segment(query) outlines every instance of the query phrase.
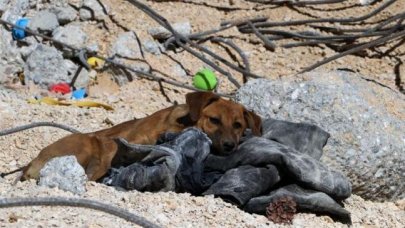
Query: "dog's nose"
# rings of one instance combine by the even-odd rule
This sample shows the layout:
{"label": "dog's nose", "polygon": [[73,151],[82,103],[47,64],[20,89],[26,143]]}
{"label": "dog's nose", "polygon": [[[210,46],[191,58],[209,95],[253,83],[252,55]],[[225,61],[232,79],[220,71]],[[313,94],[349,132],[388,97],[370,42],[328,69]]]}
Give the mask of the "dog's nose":
{"label": "dog's nose", "polygon": [[233,151],[235,147],[235,143],[233,142],[231,142],[227,141],[229,142],[224,142],[223,145],[224,150],[228,152],[232,151],[232,149]]}

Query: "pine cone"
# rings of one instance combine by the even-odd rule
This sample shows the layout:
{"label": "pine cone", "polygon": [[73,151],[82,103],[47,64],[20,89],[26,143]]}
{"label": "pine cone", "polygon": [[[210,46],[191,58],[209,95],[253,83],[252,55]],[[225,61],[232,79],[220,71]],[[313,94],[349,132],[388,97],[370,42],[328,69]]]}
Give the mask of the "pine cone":
{"label": "pine cone", "polygon": [[276,223],[283,224],[281,223],[287,224],[291,224],[295,213],[296,213],[296,208],[297,204],[296,203],[293,199],[292,197],[280,197],[269,204],[269,205],[266,209],[266,214],[268,219],[273,222]]}

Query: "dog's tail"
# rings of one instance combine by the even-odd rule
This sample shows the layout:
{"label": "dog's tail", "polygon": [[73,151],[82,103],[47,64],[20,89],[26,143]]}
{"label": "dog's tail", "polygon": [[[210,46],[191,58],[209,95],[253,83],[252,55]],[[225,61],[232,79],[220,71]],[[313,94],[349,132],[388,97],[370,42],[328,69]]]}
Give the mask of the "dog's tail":
{"label": "dog's tail", "polygon": [[0,136],[3,136],[11,134],[25,130],[37,127],[46,126],[54,127],[62,129],[68,131],[72,133],[79,133],[81,132],[77,130],[68,126],[60,124],[49,122],[36,122],[31,124],[23,125],[21,126],[0,131]]}
{"label": "dog's tail", "polygon": [[3,178],[6,176],[10,175],[17,172],[21,171],[27,166],[22,166],[24,167],[21,167],[15,170],[9,172],[1,173],[0,172],[0,177]]}

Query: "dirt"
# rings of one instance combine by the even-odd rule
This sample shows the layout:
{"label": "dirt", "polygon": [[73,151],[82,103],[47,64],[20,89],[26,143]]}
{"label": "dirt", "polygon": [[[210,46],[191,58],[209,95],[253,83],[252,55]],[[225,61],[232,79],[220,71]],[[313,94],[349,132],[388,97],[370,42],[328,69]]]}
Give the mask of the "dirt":
{"label": "dirt", "polygon": [[[49,121],[65,124],[84,132],[88,132],[108,127],[133,118],[141,118],[176,102],[184,103],[184,95],[187,90],[165,85],[165,97],[161,92],[158,83],[137,78],[120,88],[114,86],[98,89],[99,93],[94,93],[90,99],[111,105],[115,110],[109,111],[99,108],[81,108],[70,106],[56,106],[27,104],[26,99],[38,94],[38,90],[20,86],[13,89],[0,89],[0,130],[32,122]],[[113,204],[127,209],[165,227],[277,227],[263,216],[248,214],[232,205],[212,196],[198,197],[170,192],[150,193],[143,193],[135,191],[124,192],[93,182],[87,182],[87,191],[83,197]],[[260,6],[240,0],[220,1],[194,1],[143,1],[172,22],[190,21],[193,32],[197,32],[217,28],[221,21],[266,16],[275,21],[282,21],[312,17],[340,17],[365,14],[379,6],[356,7],[338,11],[333,10],[358,1],[326,6],[315,6],[311,8],[299,8]],[[242,34],[234,28],[220,34],[231,39],[249,56],[252,72],[273,79],[294,74],[324,57],[334,55],[334,51],[324,46],[287,49],[278,48],[273,52],[266,50],[255,35]],[[62,207],[24,207],[22,208],[0,209],[0,227],[134,227],[130,223],[110,215],[88,209],[82,209]],[[111,43],[116,39],[117,35],[124,31],[123,26],[136,32],[140,40],[151,39],[147,32],[148,28],[158,26],[149,17],[126,1],[116,0],[100,0],[109,7],[114,22],[107,18],[104,23],[108,30],[104,28],[103,23],[85,22],[85,30],[91,38],[91,42],[100,44],[101,54],[107,54]],[[0,138],[0,171],[8,171],[26,165],[45,146],[68,134],[64,131],[52,128],[36,128]],[[405,227],[405,200],[381,203],[366,201],[354,195],[344,202],[345,206],[352,214],[353,227]],[[322,67],[317,70],[330,70],[340,68],[349,68],[396,90],[394,67],[397,61],[392,58],[373,59],[354,56],[348,56]],[[173,70],[176,64],[172,59],[178,60],[191,75],[205,65],[201,61],[184,51],[178,53],[168,52],[170,58],[166,55],[156,56],[145,52],[145,58],[154,69],[167,73],[173,79],[190,83],[190,76],[177,76]],[[33,180],[12,185],[15,175],[0,180],[0,196],[5,197],[38,196],[75,196],[71,193],[37,186]],[[317,216],[313,214],[300,213],[295,216],[292,227],[346,227],[346,225],[333,221],[329,216]],[[402,11],[405,7],[405,1],[398,2],[368,22],[377,21]],[[234,61],[224,49],[208,41],[205,45],[232,62]],[[236,88],[221,77],[220,92],[232,92]],[[241,8],[237,10],[220,10],[218,6]],[[404,44],[393,53],[399,55],[405,51]],[[241,83],[242,76],[232,71]]]}
{"label": "dirt", "polygon": [[[232,5],[227,1],[213,1],[191,0],[189,1],[145,1],[148,5],[172,23],[190,21],[193,33],[218,28],[221,22],[226,21],[240,20],[264,16],[269,18],[268,21],[285,21],[316,18],[332,18],[357,17],[361,15],[365,15],[381,5],[377,4],[369,6],[359,6],[349,7],[359,1],[353,0],[340,4],[324,5],[309,7],[287,7],[261,6],[241,0],[234,0]],[[310,47],[302,47],[286,49],[279,46],[296,40],[284,40],[275,42],[278,46],[274,52],[267,50],[259,39],[254,35],[241,33],[234,28],[215,35],[230,39],[243,50],[248,57],[250,62],[252,73],[272,79],[295,74],[307,67],[325,58],[337,53],[324,45]],[[321,67],[317,70],[332,70],[342,68],[347,68],[364,75],[392,88],[397,90],[395,67],[398,63],[398,59],[404,62],[405,45],[399,45],[388,57],[378,58],[361,57],[350,55],[332,62]],[[136,31],[141,41],[150,38],[146,30],[159,25],[141,11],[126,1],[112,1],[104,0],[103,2],[110,7],[111,11],[115,13],[113,17],[115,22],[108,23],[110,31],[106,34],[94,33],[96,41],[100,36],[104,40],[123,31],[120,26]],[[373,27],[375,23],[394,15],[402,12],[405,6],[405,2],[398,1],[379,14],[365,21],[365,23],[354,28],[363,28]],[[169,52],[170,56],[180,62],[188,72],[194,73],[203,66],[202,62],[188,53],[184,51],[176,54]],[[146,53],[146,59],[150,62],[154,69],[169,73],[173,71],[173,61],[165,56],[156,56]],[[229,61],[235,62],[223,48],[211,42],[203,43]],[[317,31],[307,26],[290,26],[290,31]],[[388,45],[377,48],[376,51],[386,51],[397,42],[393,42]],[[239,10],[222,10],[217,7],[239,8]],[[236,72],[230,70],[241,82],[242,76]],[[344,28],[348,25],[333,25]],[[366,38],[360,41],[366,41],[371,40]],[[332,26],[325,22],[324,26]],[[91,26],[91,31],[96,30]],[[286,29],[280,27],[274,29]],[[177,80],[183,80],[177,76]],[[222,67],[226,67],[218,63]]]}

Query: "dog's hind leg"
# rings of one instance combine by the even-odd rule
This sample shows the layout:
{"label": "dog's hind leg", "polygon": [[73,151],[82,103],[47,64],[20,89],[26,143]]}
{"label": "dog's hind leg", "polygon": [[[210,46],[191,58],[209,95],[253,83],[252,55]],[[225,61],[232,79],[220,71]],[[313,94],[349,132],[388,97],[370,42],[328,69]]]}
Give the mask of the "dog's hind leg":
{"label": "dog's hind leg", "polygon": [[105,137],[101,137],[95,136],[91,138],[94,149],[94,153],[92,153],[88,163],[85,169],[89,181],[96,181],[105,175],[108,171],[111,166],[111,163],[117,152],[117,144],[112,140]]}

